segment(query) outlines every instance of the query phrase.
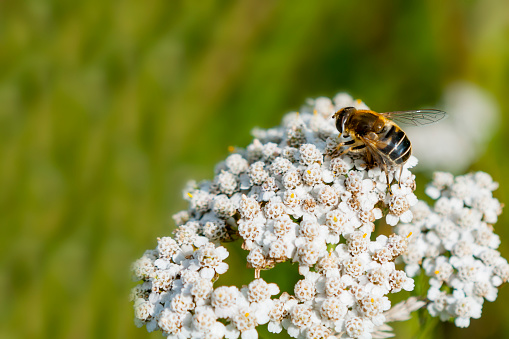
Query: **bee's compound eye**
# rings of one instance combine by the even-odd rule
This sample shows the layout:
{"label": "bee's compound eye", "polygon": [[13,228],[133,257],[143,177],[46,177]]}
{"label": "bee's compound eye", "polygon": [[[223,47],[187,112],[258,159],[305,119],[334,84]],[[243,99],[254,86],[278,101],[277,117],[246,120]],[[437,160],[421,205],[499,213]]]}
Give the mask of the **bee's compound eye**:
{"label": "bee's compound eye", "polygon": [[352,115],[357,111],[354,107],[345,107],[337,112],[335,115],[336,119],[336,127],[340,134],[343,134],[345,131],[345,125],[347,121],[350,117]]}
{"label": "bee's compound eye", "polygon": [[336,127],[340,134],[344,133],[343,132],[344,122],[343,124],[344,118],[344,114],[343,110],[342,110],[338,112],[336,118]]}

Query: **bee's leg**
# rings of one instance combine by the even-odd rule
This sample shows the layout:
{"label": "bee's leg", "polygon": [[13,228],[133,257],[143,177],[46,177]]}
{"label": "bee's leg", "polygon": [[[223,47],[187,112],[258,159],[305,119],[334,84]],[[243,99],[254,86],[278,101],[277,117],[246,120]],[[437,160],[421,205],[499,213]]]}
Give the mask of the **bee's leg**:
{"label": "bee's leg", "polygon": [[388,192],[391,196],[392,195],[392,191],[391,184],[389,182],[389,175],[387,170],[385,170],[386,175],[387,179]]}
{"label": "bee's leg", "polygon": [[353,138],[352,140],[350,140],[343,142],[339,143],[336,147],[336,149],[334,153],[335,153],[339,152],[342,147],[346,145],[352,145],[356,142]]}
{"label": "bee's leg", "polygon": [[366,145],[362,143],[363,144],[353,146],[349,148],[349,151],[355,153],[356,153],[360,152],[366,148]]}
{"label": "bee's leg", "polygon": [[366,145],[364,144],[356,144],[358,145],[354,145],[346,149],[339,154],[338,157],[343,155],[349,152],[356,153],[360,152],[365,149]]}
{"label": "bee's leg", "polygon": [[400,167],[399,175],[399,179],[398,182],[400,189],[401,187],[401,180],[403,168],[402,164]]}
{"label": "bee's leg", "polygon": [[375,157],[373,156],[372,152],[368,151],[366,153],[366,164],[368,169],[370,169],[374,167],[376,163]]}
{"label": "bee's leg", "polygon": [[339,144],[338,143],[338,147],[341,147],[345,145],[351,145],[355,143],[356,141],[353,139],[346,141]]}
{"label": "bee's leg", "polygon": [[391,182],[390,184],[389,173],[387,168],[387,164],[386,166],[385,162],[382,162],[381,166],[386,175],[386,180],[387,182],[388,192],[391,196],[392,195]]}
{"label": "bee's leg", "polygon": [[[356,140],[352,140],[339,144],[336,148],[336,149],[332,154],[332,156],[337,157],[339,157],[349,152],[358,152],[365,147],[364,143],[360,142],[361,143],[354,141]],[[345,145],[351,145],[350,147],[340,152],[341,147]]]}

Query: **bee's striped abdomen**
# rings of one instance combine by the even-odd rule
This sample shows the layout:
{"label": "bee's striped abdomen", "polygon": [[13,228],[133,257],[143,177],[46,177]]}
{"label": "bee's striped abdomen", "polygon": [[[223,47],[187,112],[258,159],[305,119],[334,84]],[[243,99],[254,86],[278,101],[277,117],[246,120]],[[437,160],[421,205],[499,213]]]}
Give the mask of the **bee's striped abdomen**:
{"label": "bee's striped abdomen", "polygon": [[397,125],[391,123],[391,126],[385,134],[380,136],[379,142],[383,142],[386,146],[379,150],[392,162],[396,165],[404,164],[409,158],[411,154],[411,145],[410,141],[404,131],[400,129]]}

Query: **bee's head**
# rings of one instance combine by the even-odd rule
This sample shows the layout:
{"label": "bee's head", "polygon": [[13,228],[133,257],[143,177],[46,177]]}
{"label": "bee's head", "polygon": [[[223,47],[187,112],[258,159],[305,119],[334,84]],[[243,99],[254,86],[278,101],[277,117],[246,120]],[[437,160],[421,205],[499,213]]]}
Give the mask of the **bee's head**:
{"label": "bee's head", "polygon": [[352,107],[345,107],[336,112],[333,116],[333,117],[336,121],[336,127],[340,134],[344,134],[345,132],[345,126],[350,117],[356,112],[356,108]]}

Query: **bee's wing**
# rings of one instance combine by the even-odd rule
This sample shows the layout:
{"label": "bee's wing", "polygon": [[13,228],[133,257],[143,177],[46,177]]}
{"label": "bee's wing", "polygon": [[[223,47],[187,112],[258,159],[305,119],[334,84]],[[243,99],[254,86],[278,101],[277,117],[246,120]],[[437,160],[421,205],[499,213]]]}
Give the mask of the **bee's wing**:
{"label": "bee's wing", "polygon": [[406,126],[420,126],[434,123],[444,118],[447,114],[443,111],[435,109],[419,109],[421,110],[398,111],[391,112],[381,113],[380,114],[394,121],[399,125]]}

